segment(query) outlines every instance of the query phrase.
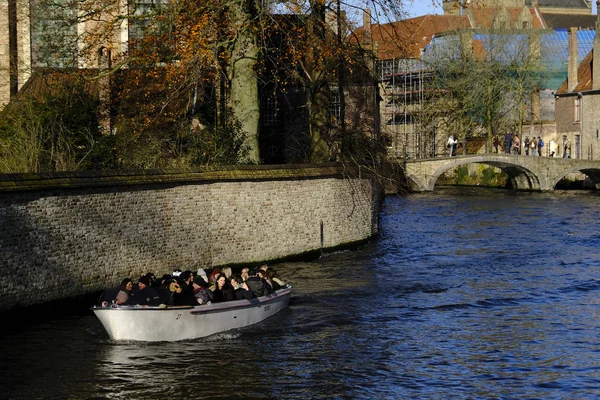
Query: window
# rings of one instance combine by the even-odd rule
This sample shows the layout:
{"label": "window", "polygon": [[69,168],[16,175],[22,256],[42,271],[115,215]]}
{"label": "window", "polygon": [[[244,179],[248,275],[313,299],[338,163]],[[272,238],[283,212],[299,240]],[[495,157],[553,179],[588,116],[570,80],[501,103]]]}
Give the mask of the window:
{"label": "window", "polygon": [[580,122],[581,120],[581,99],[582,98],[578,97],[576,99],[575,97],[574,112],[574,118],[575,122]]}
{"label": "window", "polygon": [[413,123],[413,119],[412,115],[408,114],[395,114],[391,119],[387,120],[386,124],[389,125],[398,125],[411,124]]}
{"label": "window", "polygon": [[267,96],[263,97],[261,117],[262,117],[262,125],[266,127],[271,126],[278,126],[277,107],[276,95],[271,94]]}
{"label": "window", "polygon": [[168,0],[135,0],[127,3],[129,8],[129,13],[131,17],[128,20],[128,24],[129,36],[133,39],[141,40],[145,36],[145,32],[154,22],[154,14],[163,6],[168,4]]}
{"label": "window", "polygon": [[338,127],[341,116],[341,103],[340,94],[337,88],[333,91],[332,95],[330,113],[331,123],[332,127]]}

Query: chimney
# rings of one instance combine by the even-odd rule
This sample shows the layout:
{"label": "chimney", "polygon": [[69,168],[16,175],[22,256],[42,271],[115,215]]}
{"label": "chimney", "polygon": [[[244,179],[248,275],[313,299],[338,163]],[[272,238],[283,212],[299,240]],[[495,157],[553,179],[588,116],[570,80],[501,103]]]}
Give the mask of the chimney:
{"label": "chimney", "polygon": [[[534,60],[539,62],[541,58],[541,42],[540,33],[533,31],[529,36],[529,53],[530,59]],[[541,118],[541,96],[539,87],[534,89],[531,94],[531,121],[535,122],[539,122]]]}
{"label": "chimney", "polygon": [[364,9],[363,12],[363,26],[365,34],[364,37],[364,44],[370,44],[372,40],[371,18],[371,14],[369,9]]}
{"label": "chimney", "polygon": [[578,59],[578,40],[577,36],[578,28],[573,27],[568,29],[568,68],[567,87],[567,91],[572,91],[575,87],[577,83]]}
{"label": "chimney", "polygon": [[[594,40],[593,48],[593,52],[592,77],[592,90],[596,90],[600,89],[600,37],[598,31],[600,27],[600,13],[597,13],[596,20],[596,32]],[[598,8],[600,5],[600,0],[596,2]]]}
{"label": "chimney", "polygon": [[458,14],[458,10],[460,6],[455,2],[457,1],[449,0],[444,0],[442,5],[443,7],[444,15],[454,15]]}

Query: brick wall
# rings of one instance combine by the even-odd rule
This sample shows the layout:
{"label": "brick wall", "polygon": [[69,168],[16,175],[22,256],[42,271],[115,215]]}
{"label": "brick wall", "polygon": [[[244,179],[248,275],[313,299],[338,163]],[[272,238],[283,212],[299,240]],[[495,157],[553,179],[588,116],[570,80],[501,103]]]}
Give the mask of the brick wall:
{"label": "brick wall", "polygon": [[575,96],[567,96],[556,99],[556,107],[555,114],[556,118],[557,132],[559,135],[578,131],[580,130],[579,124],[575,123],[574,119],[575,111],[574,106]]}
{"label": "brick wall", "polygon": [[338,166],[269,168],[259,166],[179,174],[151,174],[118,176],[79,174],[0,176],[0,311],[93,292],[118,283],[125,277],[135,278],[149,271],[161,276],[179,266],[182,270],[238,263],[251,263],[305,253],[320,249],[322,222],[324,248],[365,240],[377,232],[377,191],[371,178],[344,179]]}

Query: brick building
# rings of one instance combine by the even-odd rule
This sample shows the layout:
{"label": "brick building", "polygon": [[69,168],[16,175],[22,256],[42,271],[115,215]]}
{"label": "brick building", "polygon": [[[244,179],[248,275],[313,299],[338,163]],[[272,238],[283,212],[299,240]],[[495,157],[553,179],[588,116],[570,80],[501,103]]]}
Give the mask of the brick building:
{"label": "brick building", "polygon": [[[0,3],[0,108],[9,102],[37,71],[73,69],[96,69],[106,67],[121,54],[127,51],[129,40],[141,34],[141,30],[145,21],[141,16],[162,1],[134,0],[123,2],[98,2],[96,10],[79,10],[79,3],[65,0],[9,0]],[[89,47],[85,41],[85,34],[104,30],[107,23],[113,26],[111,33],[105,37],[105,41],[101,47]],[[84,13],[95,14],[84,21],[75,21],[75,17]],[[122,18],[123,13],[138,17],[136,18]]]}
{"label": "brick building", "polygon": [[476,51],[485,51],[483,43],[486,29],[513,30],[518,35],[536,32],[541,35],[542,57],[550,66],[550,77],[538,95],[533,97],[529,106],[528,118],[536,123],[536,135],[553,135],[556,130],[554,122],[554,93],[566,75],[567,53],[567,38],[566,27],[578,26],[582,49],[589,49],[594,35],[595,17],[592,13],[591,2],[586,0],[479,0],[461,1],[449,0],[443,2],[444,15],[428,15],[391,23],[378,25],[367,23],[356,31],[358,38],[371,36],[378,61],[378,72],[383,100],[381,104],[382,133],[389,138],[389,155],[394,158],[426,158],[445,154],[446,133],[438,132],[435,127],[424,127],[419,125],[418,116],[429,96],[424,89],[428,80],[432,79],[432,74],[421,59],[428,46],[445,35],[456,35],[459,31],[471,30],[471,50]]}
{"label": "brick building", "polygon": [[556,142],[558,147],[557,156],[564,156],[568,141],[570,145],[572,158],[596,160],[600,158],[600,38],[597,33],[600,26],[600,17],[597,21],[596,35],[593,48],[579,64],[578,59],[577,27],[569,30],[570,38],[568,76],[556,93],[556,124],[557,128],[556,137],[552,138]]}

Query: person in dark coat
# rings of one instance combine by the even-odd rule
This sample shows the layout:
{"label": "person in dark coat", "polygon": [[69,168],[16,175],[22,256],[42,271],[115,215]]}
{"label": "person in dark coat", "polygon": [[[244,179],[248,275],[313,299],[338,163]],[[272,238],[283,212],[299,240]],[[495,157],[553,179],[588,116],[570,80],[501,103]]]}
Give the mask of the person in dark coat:
{"label": "person in dark coat", "polygon": [[504,137],[504,140],[505,154],[510,154],[511,143],[512,143],[513,138],[511,133],[509,132],[507,132]]}
{"label": "person in dark coat", "polygon": [[213,291],[214,297],[212,302],[219,302],[230,301],[234,300],[234,293],[233,289],[224,274],[219,274],[216,278],[215,284],[215,288]]}
{"label": "person in dark coat", "polygon": [[266,290],[265,295],[271,294],[274,290],[273,284],[267,277],[267,270],[269,269],[259,269],[256,276],[260,278],[265,284],[265,286]]}
{"label": "person in dark coat", "polygon": [[245,282],[255,297],[260,297],[265,296],[269,294],[273,291],[272,288],[260,275],[265,272],[260,270],[254,275],[247,278]]}
{"label": "person in dark coat", "polygon": [[182,287],[182,293],[181,293],[183,300],[184,304],[189,305],[196,305],[198,304],[194,295],[194,290],[193,281],[194,277],[192,271],[184,271],[179,277],[180,282]]}
{"label": "person in dark coat", "polygon": [[132,290],[131,295],[132,301],[137,304],[144,305],[157,306],[162,303],[158,291],[151,287],[151,282],[150,278],[146,275],[139,277],[137,286]]}
{"label": "person in dark coat", "polygon": [[153,272],[149,272],[144,275],[149,278],[149,286],[158,291],[158,289],[160,286],[160,282],[157,278],[155,274]]}
{"label": "person in dark coat", "polygon": [[255,297],[252,292],[245,283],[240,275],[236,274],[230,278],[230,283],[234,291],[234,299],[237,300],[245,299],[249,300]]}
{"label": "person in dark coat", "polygon": [[160,289],[166,287],[167,282],[174,277],[171,276],[173,275],[168,274],[164,274],[161,278],[156,280],[152,286],[158,291],[160,291]]}
{"label": "person in dark coat", "polygon": [[183,298],[182,293],[182,286],[180,282],[175,278],[170,278],[165,284],[165,285],[159,292],[161,303],[168,306],[177,306],[186,305]]}

